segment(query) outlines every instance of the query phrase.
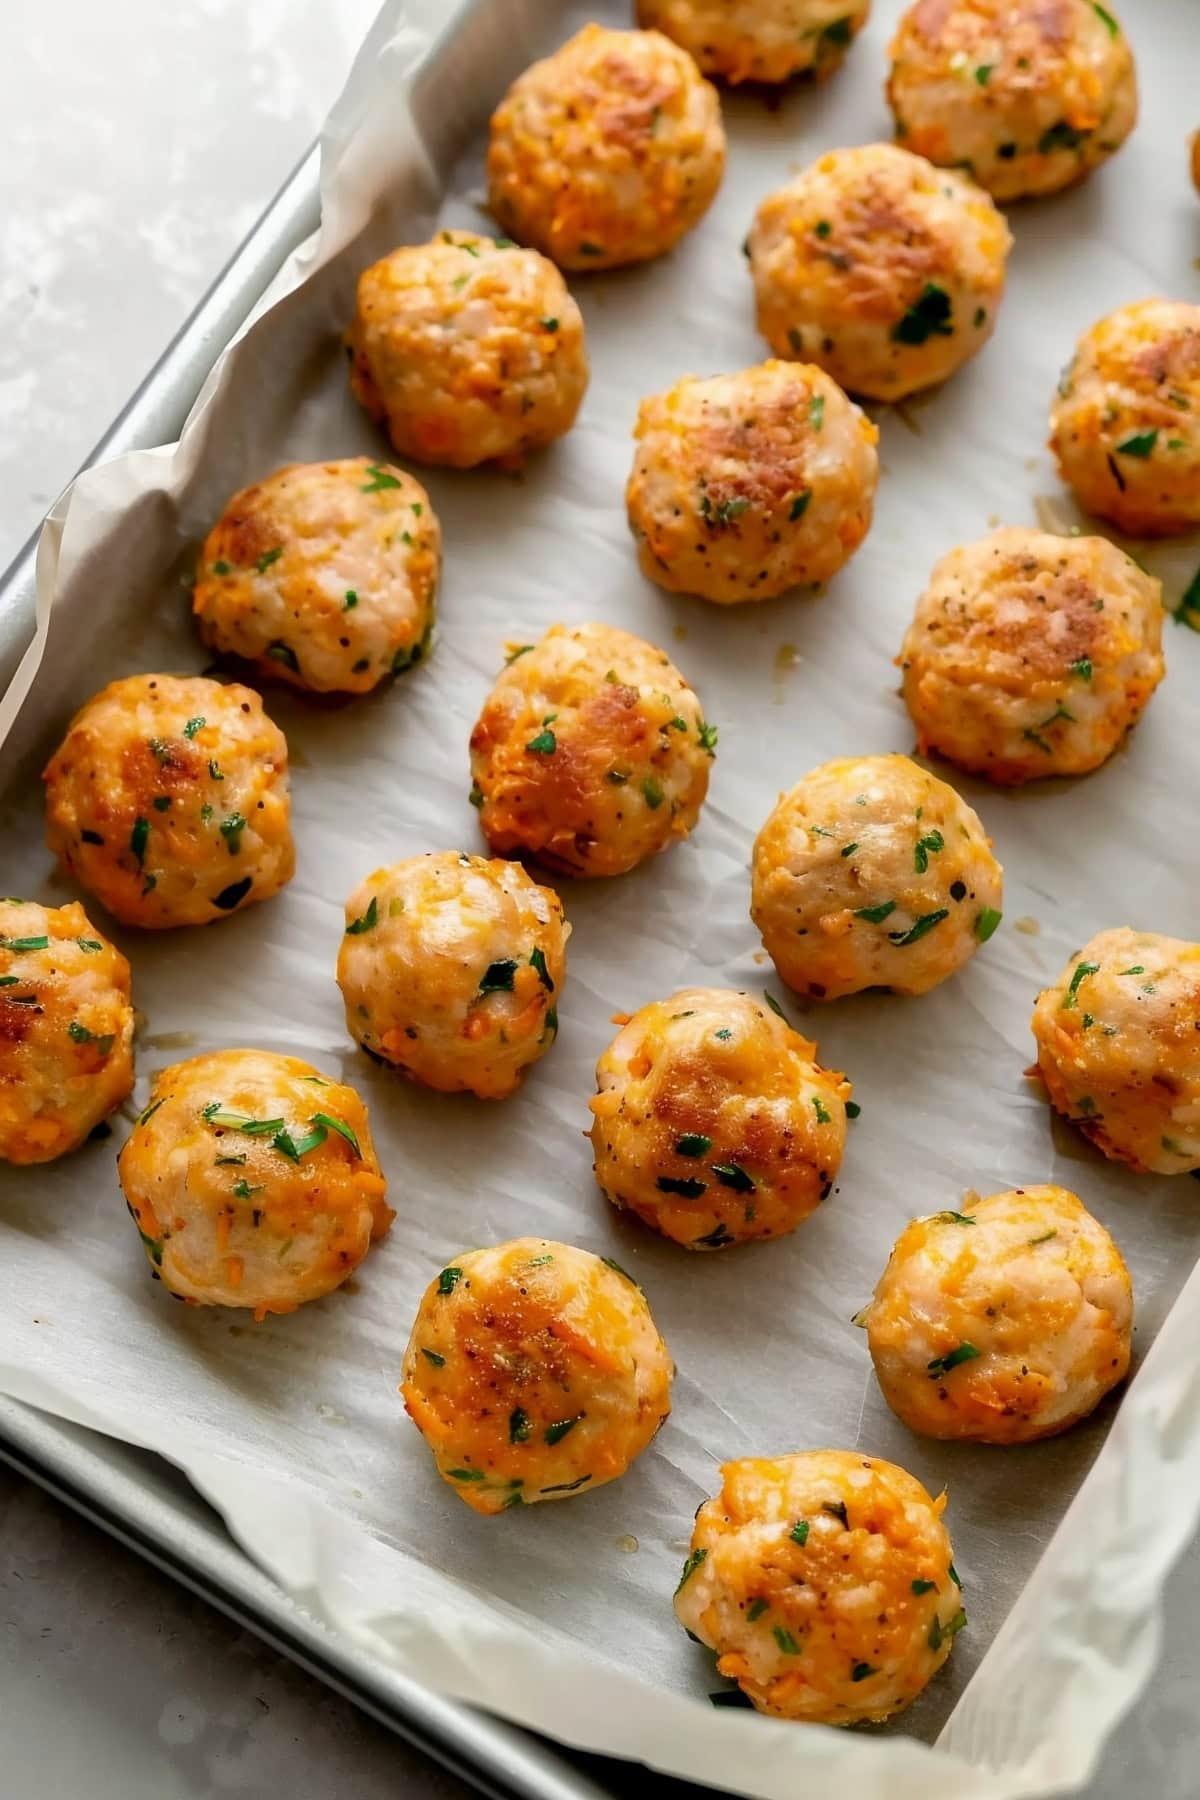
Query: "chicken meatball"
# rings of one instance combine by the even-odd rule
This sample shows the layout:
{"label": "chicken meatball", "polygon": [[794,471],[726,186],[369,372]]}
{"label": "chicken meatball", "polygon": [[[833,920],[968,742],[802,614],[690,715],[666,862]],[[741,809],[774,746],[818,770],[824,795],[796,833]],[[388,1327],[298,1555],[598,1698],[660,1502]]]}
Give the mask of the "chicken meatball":
{"label": "chicken meatball", "polygon": [[827,153],[759,206],[746,245],[756,292],[758,327],[776,355],[816,362],[848,391],[890,402],[946,379],[989,339],[1004,286],[1005,260],[1012,241],[1005,221],[988,196],[966,179],[895,146],[876,144]]}
{"label": "chicken meatball", "polygon": [[1087,773],[1104,763],[1132,728],[1165,672],[1161,644],[1163,610],[1160,583],[1104,537],[1072,538],[1012,527],[950,552],[936,564],[902,646],[903,693],[924,753],[933,750],[965,769],[1003,783]]}
{"label": "chicken meatball", "polygon": [[1147,536],[1189,532],[1200,526],[1200,305],[1153,298],[1115,310],[1083,334],[1060,380],[1052,407],[1050,444],[1062,475],[1085,510],[1109,520],[1125,533]]}
{"label": "chicken meatball", "polygon": [[965,1211],[947,1210],[912,1221],[900,1235],[869,1305],[857,1320],[865,1325],[876,1373],[888,1405],[911,1430],[937,1438],[1013,1445],[1052,1435],[1085,1418],[1127,1373],[1131,1354],[1132,1292],[1129,1272],[1111,1236],[1072,1193],[1058,1186],[1039,1186],[966,1199]]}
{"label": "chicken meatball", "polygon": [[751,915],[781,978],[798,993],[831,1000],[880,985],[909,996],[924,993],[955,973],[994,932],[1001,919],[1002,873],[977,814],[951,787],[899,754],[830,761],[813,771],[780,799],[754,844]]}
{"label": "chicken meatball", "polygon": [[434,1279],[423,1296],[405,1355],[401,1390],[406,1410],[428,1442],[439,1473],[474,1511],[487,1515],[592,1489],[623,1475],[668,1417],[673,1366],[641,1288],[614,1264],[586,1251],[543,1238],[527,1237],[460,1255]]}
{"label": "chicken meatball", "polygon": [[532,65],[513,83],[492,117],[487,163],[491,211],[503,229],[568,270],[594,270],[647,261],[669,251],[703,216],[717,192],[724,171],[725,139],[717,91],[701,76],[691,56],[658,32],[612,30],[590,23],[551,56]]}
{"label": "chicken meatball", "polygon": [[686,1248],[703,1250],[781,1236],[793,1230],[829,1194],[843,1155],[850,1082],[816,1063],[816,1046],[747,994],[718,988],[690,988],[644,1007],[628,1021],[598,1062],[591,1134],[597,1182],[610,1201]]}
{"label": "chicken meatball", "polygon": [[1031,1023],[1038,1051],[1036,1069],[1054,1107],[1069,1119],[1108,1157],[1142,1172],[1178,1174],[1200,1169],[1200,944],[1124,927],[1101,932],[1071,958],[1057,981],[1038,996]]}
{"label": "chicken meatball", "polygon": [[11,898],[0,901],[0,1160],[22,1165],[48,1162],[77,1149],[130,1092],[133,1085],[133,1024],[129,964],[110,942],[98,934],[78,901],[57,908]]}
{"label": "chicken meatball", "polygon": [[431,244],[398,248],[359,277],[355,318],[347,334],[351,389],[373,418],[383,423],[398,454],[426,463],[468,468],[490,461],[516,465],[528,454],[564,435],[574,422],[589,381],[582,317],[558,270],[538,252],[468,232],[443,230]]}
{"label": "chicken meatball", "polygon": [[773,361],[732,375],[703,380],[691,377],[641,402],[635,434],[638,445],[625,496],[643,573],[668,591],[696,593],[721,604],[773,597],[796,585],[822,583],[834,575],[858,548],[870,525],[878,473],[877,428],[817,366]]}
{"label": "chicken meatball", "polygon": [[681,1623],[717,1656],[717,1670],[737,1683],[758,1710],[787,1720],[844,1725],[882,1720],[910,1705],[949,1655],[956,1634],[966,1623],[949,1538],[941,1520],[946,1495],[932,1499],[918,1480],[895,1465],[854,1451],[821,1450],[723,1464],[720,1493],[700,1506],[673,1606]]}
{"label": "chicken meatball", "polygon": [[251,1308],[257,1316],[289,1312],[338,1288],[364,1259],[372,1243],[386,1233],[395,1214],[385,1203],[386,1185],[372,1144],[365,1107],[354,1089],[323,1076],[301,1059],[257,1050],[236,1049],[198,1056],[163,1070],[118,1160],[122,1189],[154,1272],[172,1294],[192,1304]]}
{"label": "chicken meatball", "polygon": [[502,855],[528,853],[561,872],[585,877],[621,874],[691,832],[706,794],[717,731],[703,720],[699,700],[665,654],[629,632],[599,624],[552,627],[538,644],[514,647],[486,702],[471,735],[472,801],[479,809],[481,827],[492,848]]}
{"label": "chicken meatball", "polygon": [[918,0],[905,11],[890,47],[891,66],[887,89],[898,139],[936,164],[964,168],[1001,202],[1053,193],[1078,181],[1119,148],[1136,124],[1139,97],[1130,45],[1110,9],[1086,0]]}
{"label": "chicken meatball", "polygon": [[535,882],[520,865],[451,851],[418,856],[372,873],[350,896],[337,970],[349,1032],[364,1050],[434,1089],[500,1099],[516,1090],[527,1067],[548,1051],[557,1033],[557,1002],[566,973],[565,944],[570,932],[557,894]]}
{"label": "chicken meatball", "polygon": [[692,55],[704,74],[729,82],[782,83],[802,74],[823,80],[840,66],[850,45],[867,20],[871,0],[638,0],[637,12],[640,25],[662,31]]}
{"label": "chicken meatball", "polygon": [[161,675],[131,676],[109,684],[78,712],[46,769],[48,842],[67,872],[124,924],[152,929],[211,923],[278,893],[294,873],[286,741],[251,688],[202,678]]}
{"label": "chicken meatball", "polygon": [[425,655],[431,634],[441,555],[441,531],[424,489],[402,470],[364,458],[286,467],[236,495],[205,541],[194,595],[194,610],[204,642],[218,653],[237,656],[297,687],[320,693],[366,694],[388,676],[408,669]]}

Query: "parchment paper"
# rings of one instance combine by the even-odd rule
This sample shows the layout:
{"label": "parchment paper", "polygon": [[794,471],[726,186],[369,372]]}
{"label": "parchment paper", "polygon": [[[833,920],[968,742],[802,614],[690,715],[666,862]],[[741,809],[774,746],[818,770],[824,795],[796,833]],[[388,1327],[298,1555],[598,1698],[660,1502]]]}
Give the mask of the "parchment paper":
{"label": "parchment paper", "polygon": [[[438,640],[430,662],[368,702],[320,709],[281,689],[266,696],[293,749],[298,875],[281,898],[204,932],[141,936],[104,925],[132,958],[141,1010],[138,1105],[154,1070],[184,1054],[244,1043],[300,1053],[364,1091],[398,1215],[391,1236],[337,1296],[265,1325],[173,1305],[149,1276],[123,1209],[108,1141],[41,1171],[0,1171],[0,1390],[164,1453],[189,1473],[253,1556],[338,1629],[418,1678],[571,1742],[754,1795],[832,1794],[853,1779],[859,1800],[1061,1793],[1078,1784],[1153,1665],[1160,1587],[1194,1524],[1200,1489],[1200,1280],[1175,1302],[1200,1236],[1194,1184],[1124,1175],[1057,1123],[1023,1081],[1034,994],[1093,930],[1125,922],[1194,938],[1198,640],[1168,627],[1170,674],[1130,747],[1090,780],[1006,795],[963,779],[1006,864],[1005,925],[965,972],[920,1001],[869,997],[791,1015],[852,1078],[861,1106],[834,1197],[789,1240],[697,1259],[616,1218],[593,1185],[585,1130],[594,1059],[614,1032],[609,1017],[695,980],[781,992],[747,917],[749,843],[779,791],[829,756],[912,747],[891,658],[935,557],[999,522],[1074,521],[1042,449],[1050,391],[1078,331],[1111,306],[1157,291],[1195,297],[1200,211],[1184,174],[1200,66],[1195,7],[1131,0],[1123,10],[1140,62],[1146,116],[1127,149],[1080,191],[1012,214],[1017,241],[997,337],[942,393],[881,419],[883,472],[873,533],[828,593],[726,611],[659,593],[638,576],[621,503],[637,399],[684,373],[735,369],[761,359],[741,243],[756,200],[823,149],[889,135],[880,82],[897,0],[883,0],[843,74],[821,91],[727,99],[730,171],[713,213],[673,256],[647,268],[573,282],[587,317],[594,380],[577,428],[522,475],[425,473],[448,547]],[[198,541],[231,491],[285,461],[382,449],[347,390],[338,335],[359,267],[434,223],[478,224],[481,124],[508,78],[580,23],[589,9],[542,0],[484,0],[436,67],[409,78],[448,7],[386,5],[325,131],[325,221],[208,382],[180,444],[88,472],[56,507],[41,545],[39,637],[1,714],[5,890],[61,901],[68,893],[42,846],[38,768],[74,708],[106,679],[140,669],[201,669],[185,588]],[[426,849],[480,844],[468,793],[466,737],[508,640],[591,617],[630,627],[669,649],[722,729],[710,797],[693,840],[618,882],[562,885],[573,934],[559,1041],[516,1098],[497,1106],[429,1095],[388,1077],[351,1050],[333,977],[344,893],[373,866]],[[900,1461],[935,1491],[944,1483],[970,1624],[926,1697],[891,1729],[839,1734],[712,1708],[713,1664],[674,1624],[669,1601],[695,1508],[727,1457],[849,1445]],[[615,1255],[643,1283],[680,1368],[671,1423],[627,1478],[583,1499],[481,1521],[440,1482],[396,1395],[401,1354],[421,1289],[458,1250],[532,1231]],[[1116,1407],[1060,1439],[1022,1451],[943,1446],[910,1437],[882,1405],[852,1313],[865,1300],[904,1221],[977,1190],[1050,1180],[1075,1188],[1118,1238],[1134,1271],[1140,1357],[1162,1327],[1082,1493]],[[1152,551],[1173,600],[1196,564],[1195,544]]]}

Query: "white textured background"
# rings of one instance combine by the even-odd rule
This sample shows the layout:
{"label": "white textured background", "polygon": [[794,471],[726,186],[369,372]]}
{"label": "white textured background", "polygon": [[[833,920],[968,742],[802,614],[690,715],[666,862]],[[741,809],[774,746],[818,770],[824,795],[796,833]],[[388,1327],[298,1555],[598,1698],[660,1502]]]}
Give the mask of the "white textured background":
{"label": "white textured background", "polygon": [[[310,142],[374,9],[372,0],[174,0],[2,0],[0,33],[0,566],[14,553]],[[315,1800],[452,1797],[462,1792],[350,1708],[10,1474],[0,1472],[0,1791],[6,1799],[170,1800],[229,1795]],[[1137,1787],[1154,1800],[1191,1800],[1198,1790],[1195,1690],[1200,1659],[1191,1622],[1200,1610],[1200,1559],[1194,1554],[1172,1588],[1164,1668],[1139,1716],[1123,1734],[1093,1800],[1118,1800]]]}

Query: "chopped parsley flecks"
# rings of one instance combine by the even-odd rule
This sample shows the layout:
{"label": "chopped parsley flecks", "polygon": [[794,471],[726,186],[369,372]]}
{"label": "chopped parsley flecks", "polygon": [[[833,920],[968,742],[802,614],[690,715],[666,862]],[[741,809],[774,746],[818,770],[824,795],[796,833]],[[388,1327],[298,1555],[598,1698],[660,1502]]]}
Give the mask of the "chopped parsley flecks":
{"label": "chopped parsley flecks", "polygon": [[817,393],[810,398],[808,408],[808,420],[810,425],[815,432],[820,432],[823,426],[825,409],[825,398],[823,394]]}
{"label": "chopped parsley flecks", "polygon": [[590,241],[584,240],[579,243],[578,248],[579,254],[590,257],[599,257],[605,254],[604,247]]}
{"label": "chopped parsley flecks", "polygon": [[130,848],[140,869],[143,865],[150,829],[150,822],[144,817],[140,816],[135,819],[130,838]]}
{"label": "chopped parsley flecks", "polygon": [[1028,1241],[1028,1247],[1033,1247],[1056,1238],[1058,1234],[1056,1229],[1051,1229],[1029,1240]]}
{"label": "chopped parsley flecks", "polygon": [[311,1123],[326,1130],[331,1130],[343,1138],[357,1157],[361,1159],[362,1153],[357,1135],[349,1125],[334,1116],[316,1112],[312,1117]]}
{"label": "chopped parsley flecks", "polygon": [[76,939],[77,944],[85,953],[92,954],[101,952],[103,948],[103,944],[98,940],[80,937]]}
{"label": "chopped parsley flecks", "polygon": [[930,1375],[936,1377],[945,1374],[965,1362],[979,1358],[981,1351],[968,1341],[963,1341],[953,1349],[940,1356],[930,1360],[926,1366]]}
{"label": "chopped parsley flecks", "polygon": [[851,1120],[857,1119],[861,1114],[862,1109],[860,1104],[852,1100],[848,1100],[845,1104],[845,1110],[847,1118]]}
{"label": "chopped parsley flecks", "polygon": [[226,887],[213,897],[212,904],[222,911],[232,911],[237,907],[250,891],[254,881],[251,876],[247,876]]}
{"label": "chopped parsley flecks", "polygon": [[931,1623],[928,1636],[929,1648],[936,1653],[947,1639],[951,1638],[967,1624],[967,1618],[964,1610],[960,1607],[952,1619],[944,1626],[936,1615]]}
{"label": "chopped parsley flecks", "polygon": [[965,1226],[974,1226],[977,1222],[974,1216],[968,1215],[948,1208],[932,1215],[929,1222]]}
{"label": "chopped parsley flecks", "polygon": [[850,1529],[846,1504],[841,1501],[822,1504],[822,1511],[838,1519],[846,1529]]}
{"label": "chopped parsley flecks", "polygon": [[433,1366],[439,1368],[445,1366],[446,1359],[444,1355],[424,1347],[421,1347],[421,1353],[429,1362]]}
{"label": "chopped parsley flecks", "polygon": [[21,938],[4,937],[0,939],[0,947],[14,953],[30,952],[49,948],[49,935],[40,935]]}
{"label": "chopped parsley flecks", "polygon": [[1084,682],[1091,682],[1093,674],[1093,665],[1090,658],[1084,656],[1074,660],[1070,665],[1071,673]]}
{"label": "chopped parsley flecks", "polygon": [[1044,156],[1060,149],[1074,150],[1078,148],[1090,134],[1090,130],[1075,127],[1065,120],[1060,120],[1043,132],[1038,142],[1038,153]]}
{"label": "chopped parsley flecks", "polygon": [[558,318],[553,316],[540,319],[539,322],[541,328],[549,333],[554,333],[558,331],[559,327],[559,322]]}
{"label": "chopped parsley flecks", "polygon": [[[702,720],[698,727],[698,733],[700,744],[709,756],[715,755],[715,750],[718,739],[718,727],[707,723]],[[1200,583],[1200,572],[1197,579]]]}
{"label": "chopped parsley flecks", "polygon": [[856,910],[854,916],[867,922],[875,924],[884,922],[896,909],[896,903],[893,899],[877,905]]}
{"label": "chopped parsley flecks", "polygon": [[1177,607],[1172,610],[1172,616],[1177,624],[1183,624],[1194,630],[1200,631],[1200,569],[1199,567],[1181,597]]}
{"label": "chopped parsley flecks", "polygon": [[552,1446],[556,1444],[570,1432],[584,1417],[584,1413],[581,1412],[571,1417],[551,1422],[545,1429],[543,1433],[544,1440],[547,1444]]}
{"label": "chopped parsley flecks", "polygon": [[661,1175],[656,1178],[656,1188],[661,1192],[675,1195],[687,1199],[699,1198],[707,1189],[707,1183],[700,1179],[688,1177],[680,1178]]}
{"label": "chopped parsley flecks", "polygon": [[997,929],[1002,919],[1002,913],[997,909],[989,906],[983,908],[978,915],[975,924],[975,933],[977,940],[981,943],[987,942]]}
{"label": "chopped parsley flecks", "polygon": [[145,1126],[150,1119],[165,1103],[165,1096],[151,1101],[138,1116],[135,1122],[137,1127]]}
{"label": "chopped parsley flecks", "polygon": [[212,573],[218,576],[226,576],[233,572],[232,567],[226,560],[216,560],[212,566]]}
{"label": "chopped parsley flecks", "polygon": [[929,865],[929,855],[941,852],[944,848],[944,838],[940,831],[934,829],[919,838],[914,848],[914,865],[916,873],[925,873]]}
{"label": "chopped parsley flecks", "polygon": [[379,914],[377,896],[372,896],[366,911],[357,918],[347,924],[345,930],[345,935],[362,935],[374,929],[378,923]]}
{"label": "chopped parsley flecks", "polygon": [[802,518],[811,500],[811,490],[806,490],[793,497],[788,516],[790,522],[795,522]]}
{"label": "chopped parsley flecks", "polygon": [[919,1596],[936,1589],[936,1583],[927,1579],[917,1578],[912,1580],[910,1584],[912,1593]]}
{"label": "chopped parsley flecks", "polygon": [[246,1177],[242,1177],[235,1183],[232,1191],[237,1198],[247,1200],[257,1193],[263,1191],[264,1184],[251,1184]]}
{"label": "chopped parsley flecks", "polygon": [[219,825],[220,834],[225,840],[231,855],[236,855],[240,853],[242,833],[246,830],[246,820],[240,812],[233,812]]}
{"label": "chopped parsley flecks", "polygon": [[950,915],[947,909],[939,909],[919,916],[906,932],[888,932],[889,940],[898,947],[904,947],[916,943]]}
{"label": "chopped parsley flecks", "polygon": [[817,1121],[823,1125],[832,1122],[831,1115],[819,1096],[813,1095],[812,1102],[816,1115]]}
{"label": "chopped parsley flecks", "polygon": [[747,1622],[754,1623],[769,1610],[769,1604],[766,1599],[758,1597],[750,1605],[746,1614]]}
{"label": "chopped parsley flecks", "polygon": [[1100,965],[1081,961],[1075,968],[1059,1010],[1071,1010],[1076,1006],[1079,987],[1085,979],[1098,971]]}
{"label": "chopped parsley flecks", "polygon": [[743,496],[727,498],[714,503],[707,492],[702,492],[698,511],[700,515],[710,527],[724,528],[735,521],[750,507],[750,500]]}
{"label": "chopped parsley flecks", "polygon": [[196,716],[189,719],[183,727],[183,736],[192,741],[199,731],[204,727],[206,720],[204,716]]}
{"label": "chopped parsley flecks", "polygon": [[170,808],[172,801],[170,796],[163,795],[155,797],[152,802],[153,809],[161,813],[166,812]]}
{"label": "chopped parsley flecks", "polygon": [[975,68],[974,79],[979,86],[985,87],[990,79],[994,65],[982,64]]}
{"label": "chopped parsley flecks", "polygon": [[1115,38],[1119,35],[1120,27],[1116,18],[1095,0],[1091,0],[1093,10],[1107,28],[1111,37]]}
{"label": "chopped parsley flecks", "polygon": [[773,1629],[773,1636],[780,1651],[786,1655],[798,1655],[801,1651],[801,1646],[792,1633],[784,1625],[775,1625]]}
{"label": "chopped parsley flecks", "polygon": [[509,1423],[509,1439],[511,1444],[518,1444],[526,1442],[530,1437],[532,1430],[532,1422],[527,1412],[519,1407],[510,1412]]}
{"label": "chopped parsley flecks", "polygon": [[707,1558],[709,1553],[707,1547],[697,1547],[691,1551],[685,1561],[675,1592],[679,1593],[695,1572]]}
{"label": "chopped parsley flecks", "polygon": [[463,1468],[456,1468],[448,1471],[450,1478],[460,1482],[480,1482],[486,1479],[483,1470]]}
{"label": "chopped parsley flecks", "polygon": [[267,646],[266,655],[273,660],[288,668],[295,673],[300,673],[300,665],[295,652],[289,644],[282,640],[277,640]]}
{"label": "chopped parsley flecks", "polygon": [[612,1258],[604,1255],[600,1260],[608,1268],[630,1282],[636,1287],[640,1288],[634,1277]]}
{"label": "chopped parsley flecks", "polygon": [[545,954],[540,946],[536,946],[530,954],[529,963],[536,971],[543,987],[549,992],[554,992],[555,984],[549,973]]}
{"label": "chopped parsley flecks", "polygon": [[771,1011],[786,1022],[786,1017],[780,1004],[769,991],[764,990],[763,997]]}
{"label": "chopped parsley flecks", "polygon": [[854,854],[860,847],[858,841],[853,841],[841,850],[840,854],[843,859],[848,858]]}
{"label": "chopped parsley flecks", "polygon": [[282,546],[276,546],[261,555],[256,561],[255,566],[258,573],[263,573],[279,559],[283,553]]}
{"label": "chopped parsley flecks", "polygon": [[502,959],[489,964],[481,978],[478,991],[482,994],[497,992],[512,992],[514,988],[514,978],[519,964],[513,959]]}
{"label": "chopped parsley flecks", "polygon": [[473,782],[469,795],[469,803],[474,807],[478,809],[482,809],[485,803],[485,797],[478,784]]}
{"label": "chopped parsley flecks", "polygon": [[542,729],[524,746],[527,752],[542,755],[554,754],[557,748],[557,741],[554,733],[549,727],[557,717],[557,713],[550,713],[542,720]]}
{"label": "chopped parsley flecks", "polygon": [[826,220],[819,220],[814,227],[815,233],[822,240],[826,239],[831,235],[832,227],[830,222]]}
{"label": "chopped parsley flecks", "polygon": [[115,1034],[97,1034],[73,1019],[68,1027],[68,1034],[72,1041],[80,1044],[89,1043],[93,1045],[98,1055],[103,1058],[110,1054],[116,1041]]}
{"label": "chopped parsley flecks", "polygon": [[810,1531],[809,1521],[805,1519],[800,1519],[792,1526],[789,1536],[796,1544],[802,1547],[806,1544]]}
{"label": "chopped parsley flecks", "polygon": [[225,778],[216,759],[210,759],[208,766],[209,775],[212,780],[218,782],[224,781]]}
{"label": "chopped parsley flecks", "polygon": [[1116,446],[1116,454],[1128,456],[1144,460],[1150,457],[1155,448],[1159,434],[1157,428],[1135,434]]}
{"label": "chopped parsley flecks", "polygon": [[352,610],[356,608],[358,604],[358,596],[356,591],[352,589],[345,591],[343,603],[343,610]]}
{"label": "chopped parsley flecks", "polygon": [[641,791],[646,803],[651,810],[656,810],[663,804],[664,792],[661,784],[655,776],[651,775],[645,778],[641,784]]}
{"label": "chopped parsley flecks", "polygon": [[377,463],[368,464],[367,472],[372,479],[360,487],[360,491],[368,493],[401,488],[402,484],[401,480]]}
{"label": "chopped parsley flecks", "polygon": [[908,309],[892,330],[892,340],[911,346],[922,346],[933,335],[953,335],[952,304],[949,294],[933,283],[928,283],[918,301]]}
{"label": "chopped parsley flecks", "polygon": [[438,1278],[438,1294],[443,1295],[450,1295],[463,1276],[463,1271],[461,1267],[451,1265],[441,1271]]}
{"label": "chopped parsley flecks", "polygon": [[675,1154],[688,1158],[695,1158],[705,1154],[712,1148],[712,1141],[708,1136],[698,1133],[685,1133],[677,1139],[674,1148]]}
{"label": "chopped parsley flecks", "polygon": [[712,1231],[691,1240],[692,1247],[701,1246],[712,1249],[723,1248],[736,1242],[722,1221]]}
{"label": "chopped parsley flecks", "polygon": [[962,1582],[953,1562],[948,1565],[948,1572],[953,1582],[961,1591],[962,1587]]}
{"label": "chopped parsley flecks", "polygon": [[513,648],[505,657],[505,666],[509,666],[516,660],[522,656],[532,651],[536,647],[532,644],[523,644]]}
{"label": "chopped parsley flecks", "polygon": [[711,1165],[712,1173],[716,1175],[721,1185],[739,1193],[747,1193],[755,1191],[756,1184],[753,1178],[740,1164],[732,1161],[728,1163]]}
{"label": "chopped parsley flecks", "polygon": [[863,1661],[854,1664],[851,1674],[852,1682],[857,1683],[879,1672],[878,1668]]}

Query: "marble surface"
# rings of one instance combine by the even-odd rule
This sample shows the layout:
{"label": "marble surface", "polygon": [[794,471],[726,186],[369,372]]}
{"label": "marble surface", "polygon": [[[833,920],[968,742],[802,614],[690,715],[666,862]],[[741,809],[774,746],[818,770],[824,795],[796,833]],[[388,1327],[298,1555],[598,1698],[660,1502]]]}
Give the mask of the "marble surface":
{"label": "marble surface", "polygon": [[[0,177],[0,566],[15,552],[310,142],[374,9],[372,0],[129,0],[98,8],[92,0],[6,0],[0,15],[0,114],[6,123]],[[284,1793],[294,1800],[373,1800],[403,1794],[418,1800],[457,1800],[466,1790],[324,1688],[10,1472],[0,1467],[0,1681],[5,1800],[88,1794],[90,1800],[199,1800]],[[1197,1657],[1192,1621],[1200,1608],[1200,1556],[1194,1547],[1169,1591],[1163,1667],[1130,1725],[1119,1733],[1091,1800],[1119,1800],[1136,1786],[1157,1800],[1187,1800],[1195,1794]]]}

